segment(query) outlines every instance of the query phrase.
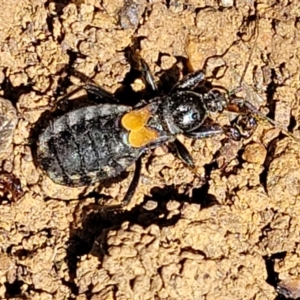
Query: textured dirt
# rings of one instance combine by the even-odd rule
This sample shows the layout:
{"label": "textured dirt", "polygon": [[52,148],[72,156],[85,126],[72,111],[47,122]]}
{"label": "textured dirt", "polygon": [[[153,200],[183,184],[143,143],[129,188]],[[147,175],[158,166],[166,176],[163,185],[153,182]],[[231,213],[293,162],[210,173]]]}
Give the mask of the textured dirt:
{"label": "textured dirt", "polygon": [[[299,138],[300,106],[300,5],[299,1],[271,0],[259,1],[249,0],[225,1],[203,0],[139,1],[105,0],[57,1],[29,0],[25,1],[2,0],[0,23],[0,96],[11,101],[17,112],[9,115],[1,110],[1,119],[11,126],[9,131],[1,132],[2,173],[11,174],[11,182],[1,182],[0,207],[0,299],[76,299],[80,300],[121,299],[273,299],[297,298],[300,294],[300,243],[300,144],[267,122],[261,122],[251,139],[240,142],[225,141],[224,136],[203,140],[192,140],[180,137],[191,153],[195,161],[197,174],[189,170],[163,146],[143,157],[143,173],[140,184],[132,202],[122,211],[102,211],[92,197],[82,201],[76,200],[86,188],[70,188],[56,185],[35,166],[32,154],[35,130],[42,130],[37,125],[42,112],[55,108],[56,98],[81,84],[87,76],[128,104],[135,103],[143,86],[141,80],[132,78],[125,51],[135,36],[140,40],[140,54],[147,62],[161,88],[166,90],[186,72],[204,68],[214,85],[223,86],[229,91],[237,88],[242,76],[244,89],[240,94]],[[114,199],[108,203],[117,203],[125,193],[132,174],[132,168],[119,181],[97,184],[87,190],[97,189]],[[24,194],[14,198],[14,184],[19,178]],[[217,122],[228,124],[230,116],[225,113],[215,117]],[[17,115],[18,122],[15,132],[14,127]],[[79,79],[74,70],[81,74]]]}

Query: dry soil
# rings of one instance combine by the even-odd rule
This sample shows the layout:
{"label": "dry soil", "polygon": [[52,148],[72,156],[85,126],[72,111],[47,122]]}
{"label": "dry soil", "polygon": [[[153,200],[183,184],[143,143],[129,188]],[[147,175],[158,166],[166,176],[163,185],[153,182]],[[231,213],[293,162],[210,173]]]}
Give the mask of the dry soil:
{"label": "dry soil", "polygon": [[[1,172],[11,174],[10,182],[1,181],[0,214],[0,299],[76,299],[80,300],[113,299],[195,299],[199,300],[284,299],[284,295],[296,299],[300,294],[300,243],[300,144],[278,127],[286,128],[299,139],[300,109],[300,2],[287,0],[165,0],[113,0],[46,1],[42,0],[0,0],[0,96],[11,101],[1,108]],[[249,100],[265,114],[278,122],[277,128],[262,120],[252,138],[238,142],[227,141],[223,135],[201,141],[179,137],[189,150],[195,161],[196,173],[189,170],[163,146],[144,156],[141,182],[130,205],[120,211],[102,211],[94,199],[76,200],[87,189],[62,187],[55,184],[36,167],[32,155],[35,128],[43,112],[55,109],[56,98],[90,79],[129,104],[133,104],[140,97],[144,82],[135,78],[125,54],[134,36],[139,43],[140,54],[148,64],[161,89],[165,91],[186,73],[205,68],[209,81],[230,91],[238,87],[242,81],[243,91],[238,94]],[[95,189],[112,198],[107,204],[118,203],[126,191],[133,168],[118,181],[98,184],[88,189]],[[216,122],[227,125],[231,116],[225,113],[215,116]],[[20,197],[13,191],[18,179],[25,193]]]}

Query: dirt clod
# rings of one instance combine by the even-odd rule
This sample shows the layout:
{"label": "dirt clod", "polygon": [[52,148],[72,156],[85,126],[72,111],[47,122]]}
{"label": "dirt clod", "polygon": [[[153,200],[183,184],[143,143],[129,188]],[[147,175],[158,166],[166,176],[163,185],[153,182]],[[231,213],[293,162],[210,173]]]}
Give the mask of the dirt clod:
{"label": "dirt clod", "polygon": [[263,145],[262,144],[254,143],[252,144],[248,144],[245,148],[244,152],[242,156],[247,162],[260,164],[261,166],[264,162],[267,154],[267,151]]}
{"label": "dirt clod", "polygon": [[124,0],[124,5],[119,12],[119,21],[122,28],[125,29],[137,28],[138,25],[140,21],[141,17],[144,12],[146,8],[146,1],[142,1]]}

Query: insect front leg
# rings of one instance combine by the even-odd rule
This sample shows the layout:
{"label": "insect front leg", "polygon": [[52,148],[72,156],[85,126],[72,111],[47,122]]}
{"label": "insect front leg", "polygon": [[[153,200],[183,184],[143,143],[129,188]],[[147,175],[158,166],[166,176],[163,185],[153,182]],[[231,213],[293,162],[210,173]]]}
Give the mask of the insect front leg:
{"label": "insect front leg", "polygon": [[127,57],[130,62],[132,68],[137,71],[141,73],[142,77],[147,88],[149,88],[151,91],[156,93],[158,89],[153,76],[148,65],[145,60],[141,57],[137,49],[137,45],[136,42],[138,41],[134,41],[133,45],[127,49]]}
{"label": "insect front leg", "polygon": [[184,90],[192,89],[196,87],[205,80],[205,76],[204,72],[199,70],[187,75],[181,79],[178,83],[173,86],[172,91],[180,90]]}
{"label": "insect front leg", "polygon": [[157,92],[158,89],[153,76],[148,65],[144,60],[145,59],[139,58],[140,60],[140,70],[142,74],[142,76],[146,84],[153,92]]}
{"label": "insect front leg", "polygon": [[195,139],[200,139],[212,137],[217,135],[224,134],[229,138],[233,140],[238,141],[242,138],[249,138],[253,133],[257,125],[256,120],[253,116],[246,115],[237,122],[232,125],[227,125],[223,126],[217,125],[204,125],[199,128],[199,130],[185,134],[187,137]]}
{"label": "insect front leg", "polygon": [[185,133],[185,136],[195,139],[200,139],[212,137],[224,133],[222,126],[216,124],[214,125],[203,125],[196,131]]}

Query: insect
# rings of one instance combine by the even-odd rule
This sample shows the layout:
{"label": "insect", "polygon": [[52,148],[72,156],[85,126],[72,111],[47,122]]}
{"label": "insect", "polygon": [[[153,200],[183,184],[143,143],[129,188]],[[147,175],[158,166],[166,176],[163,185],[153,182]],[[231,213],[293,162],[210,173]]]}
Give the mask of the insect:
{"label": "insect", "polygon": [[[133,107],[119,104],[116,98],[95,85],[88,84],[84,87],[88,93],[95,95],[109,103],[86,106],[66,113],[48,125],[38,138],[36,154],[38,165],[55,183],[72,187],[88,185],[106,179],[116,177],[131,165],[136,164],[134,175],[127,192],[121,204],[126,206],[131,199],[137,187],[141,171],[141,156],[147,151],[163,144],[171,145],[177,155],[188,167],[193,168],[194,164],[192,157],[186,148],[177,138],[178,133],[193,139],[200,139],[222,134],[232,139],[237,140],[251,135],[257,124],[255,116],[260,114],[250,103],[241,98],[236,97],[234,92],[228,93],[215,88],[204,92],[198,91],[198,87],[206,80],[203,71],[197,71],[186,76],[174,85],[169,94],[159,95],[157,88],[148,66],[144,60],[139,58],[140,67],[146,83],[155,95],[148,101],[143,100]],[[220,113],[225,109],[232,108],[239,111],[240,115],[236,123],[232,125],[222,126],[206,122],[210,113]]]}
{"label": "insect", "polygon": [[24,193],[24,192],[21,186],[20,180],[13,175],[14,174],[5,173],[5,172],[0,174],[0,190],[3,194],[7,194],[7,193],[11,194],[11,195],[14,200],[18,200]]}

